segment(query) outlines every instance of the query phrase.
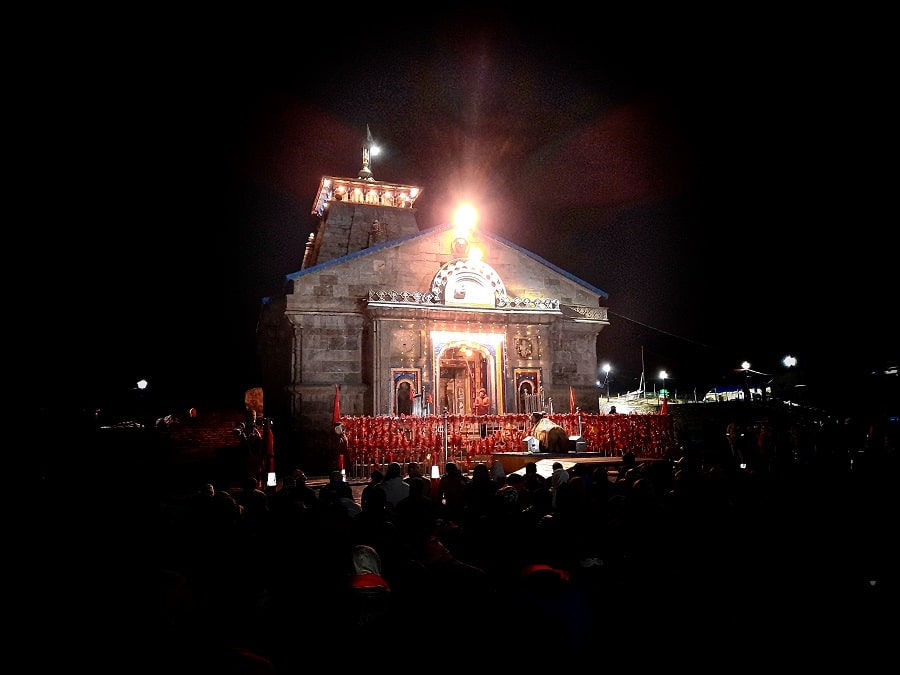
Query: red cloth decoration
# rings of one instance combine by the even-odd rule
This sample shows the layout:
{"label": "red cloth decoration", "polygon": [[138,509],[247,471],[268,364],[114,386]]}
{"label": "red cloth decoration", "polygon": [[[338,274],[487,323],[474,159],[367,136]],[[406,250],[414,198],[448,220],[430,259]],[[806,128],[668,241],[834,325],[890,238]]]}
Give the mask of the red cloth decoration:
{"label": "red cloth decoration", "polygon": [[340,401],[339,396],[339,388],[337,384],[335,384],[335,389],[333,409],[333,415],[332,422],[333,426],[341,423]]}
{"label": "red cloth decoration", "polygon": [[274,434],[273,436],[271,420],[265,424],[264,431],[264,438],[267,461],[267,471],[270,473],[275,472]]}

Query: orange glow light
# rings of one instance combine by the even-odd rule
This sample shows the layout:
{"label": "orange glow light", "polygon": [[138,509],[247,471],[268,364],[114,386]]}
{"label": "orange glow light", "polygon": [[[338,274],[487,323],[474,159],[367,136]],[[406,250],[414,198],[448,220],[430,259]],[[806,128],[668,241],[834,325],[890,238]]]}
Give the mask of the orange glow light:
{"label": "orange glow light", "polygon": [[478,217],[476,210],[470,204],[463,204],[456,209],[453,219],[453,224],[458,236],[467,237],[474,228]]}

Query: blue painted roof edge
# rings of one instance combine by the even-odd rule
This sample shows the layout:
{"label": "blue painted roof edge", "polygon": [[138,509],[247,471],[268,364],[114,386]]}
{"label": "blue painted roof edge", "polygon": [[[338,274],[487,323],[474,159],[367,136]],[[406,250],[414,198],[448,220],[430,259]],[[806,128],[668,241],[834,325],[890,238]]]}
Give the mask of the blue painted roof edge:
{"label": "blue painted roof edge", "polygon": [[309,273],[316,272],[326,269],[332,266],[353,260],[389,247],[395,246],[441,229],[448,229],[452,225],[444,225],[410,234],[385,242],[380,243],[373,246],[326,262],[303,270],[287,274],[285,280],[293,280],[301,277]]}
{"label": "blue painted roof edge", "polygon": [[534,253],[502,238],[489,232],[486,232],[491,238],[520,252],[539,263],[547,266],[568,279],[589,290],[602,296],[603,298],[608,299],[608,293],[595,287]]}
{"label": "blue painted roof edge", "polygon": [[[291,280],[299,278],[309,273],[321,271],[329,267],[356,259],[388,247],[396,246],[421,236],[452,228],[453,224],[444,224],[381,243],[366,249],[343,256],[309,268],[288,274],[284,279]],[[478,231],[483,235],[515,250],[535,261],[549,268],[590,291],[608,299],[608,293],[597,288],[548,261],[540,256],[484,229]]]}

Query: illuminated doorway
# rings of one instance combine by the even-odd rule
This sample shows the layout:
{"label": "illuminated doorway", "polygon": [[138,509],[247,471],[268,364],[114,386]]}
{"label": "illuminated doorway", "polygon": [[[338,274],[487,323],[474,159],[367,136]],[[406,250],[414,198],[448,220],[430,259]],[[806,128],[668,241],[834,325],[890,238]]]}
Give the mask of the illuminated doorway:
{"label": "illuminated doorway", "polygon": [[484,387],[491,401],[490,414],[500,414],[505,413],[502,366],[502,352],[505,342],[505,334],[463,333],[434,331],[431,335],[434,352],[435,413],[460,415],[473,414],[473,400],[480,387]]}

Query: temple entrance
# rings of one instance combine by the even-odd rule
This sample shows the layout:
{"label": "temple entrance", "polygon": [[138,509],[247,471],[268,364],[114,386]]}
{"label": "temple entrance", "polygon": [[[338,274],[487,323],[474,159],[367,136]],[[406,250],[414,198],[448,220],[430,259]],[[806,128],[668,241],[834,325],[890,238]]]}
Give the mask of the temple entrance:
{"label": "temple entrance", "polygon": [[[473,401],[479,389],[483,387],[491,401],[490,414],[501,414],[504,410],[503,402],[504,396],[502,385],[503,379],[498,364],[502,362],[497,355],[502,347],[504,336],[442,333],[434,335],[436,357],[435,388],[435,413],[461,415],[474,414]],[[445,338],[446,342],[438,342],[438,338]]]}
{"label": "temple entrance", "polygon": [[488,371],[488,361],[484,353],[476,346],[454,346],[446,348],[440,359],[440,387],[438,401],[438,410],[458,415],[473,414],[473,399],[480,386],[490,390],[490,377]]}

